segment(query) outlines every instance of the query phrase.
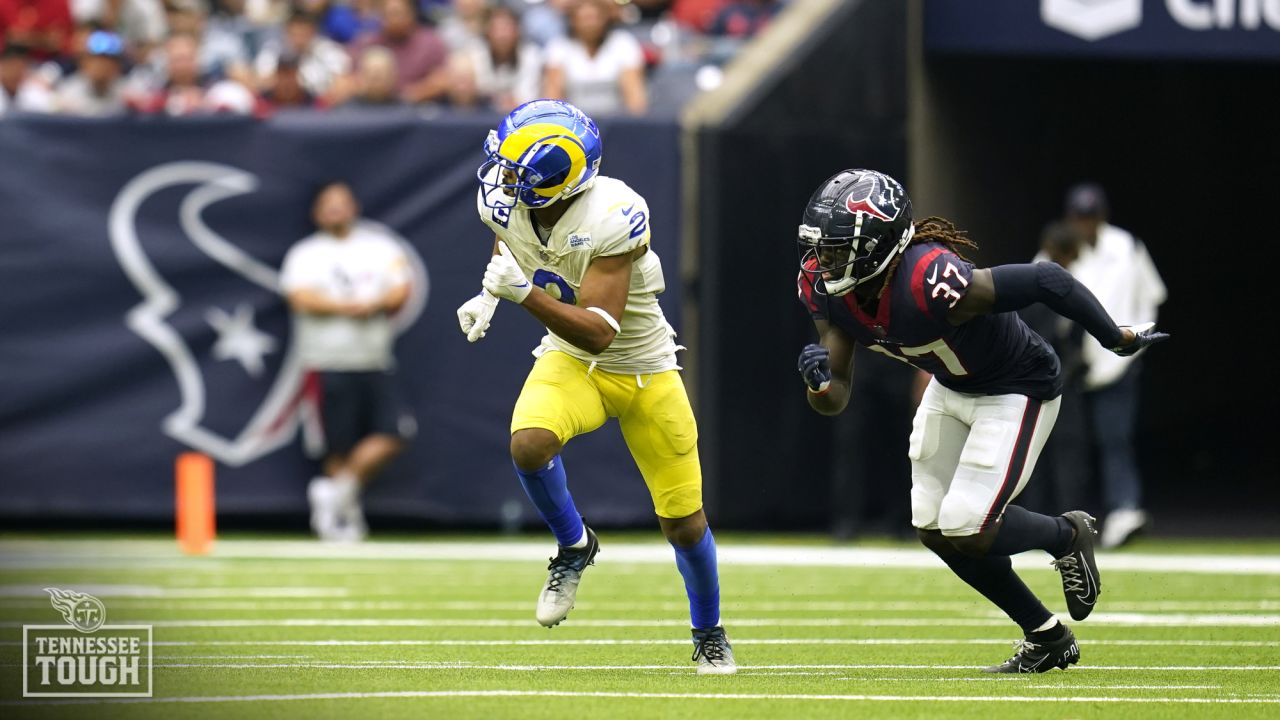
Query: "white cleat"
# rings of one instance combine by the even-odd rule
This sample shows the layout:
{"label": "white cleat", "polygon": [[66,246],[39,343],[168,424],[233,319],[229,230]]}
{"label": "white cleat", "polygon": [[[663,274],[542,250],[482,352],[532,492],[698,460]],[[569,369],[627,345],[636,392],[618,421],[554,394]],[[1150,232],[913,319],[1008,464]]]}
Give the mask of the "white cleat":
{"label": "white cleat", "polygon": [[731,644],[722,625],[704,630],[693,628],[692,633],[695,649],[691,659],[697,662],[697,674],[702,675],[730,675],[736,673],[737,667]]}
{"label": "white cleat", "polygon": [[560,546],[557,556],[550,559],[548,578],[539,595],[536,610],[536,619],[542,625],[549,628],[556,626],[565,619],[574,606],[581,576],[587,566],[594,564],[594,558],[600,549],[596,535],[584,524],[584,529],[587,539],[586,547],[577,549]]}

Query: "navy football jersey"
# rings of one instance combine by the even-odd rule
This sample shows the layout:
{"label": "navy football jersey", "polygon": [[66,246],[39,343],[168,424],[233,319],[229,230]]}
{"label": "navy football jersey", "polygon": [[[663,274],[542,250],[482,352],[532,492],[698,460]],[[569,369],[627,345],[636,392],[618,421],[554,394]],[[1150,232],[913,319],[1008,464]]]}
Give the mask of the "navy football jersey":
{"label": "navy football jersey", "polygon": [[814,318],[826,320],[874,351],[885,353],[934,375],[943,386],[959,392],[986,395],[1019,394],[1043,401],[1060,396],[1062,384],[1059,361],[1051,347],[1013,312],[979,316],[957,327],[946,320],[947,313],[966,294],[975,267],[937,242],[908,245],[872,317],[859,307],[854,291],[838,298],[826,295],[816,277],[802,271],[798,281],[800,298]]}

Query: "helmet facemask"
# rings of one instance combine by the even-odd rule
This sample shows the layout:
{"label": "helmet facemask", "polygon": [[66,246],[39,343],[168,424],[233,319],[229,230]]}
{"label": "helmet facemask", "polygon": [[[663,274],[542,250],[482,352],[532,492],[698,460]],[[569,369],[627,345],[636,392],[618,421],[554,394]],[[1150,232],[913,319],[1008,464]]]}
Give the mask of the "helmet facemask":
{"label": "helmet facemask", "polygon": [[831,296],[842,296],[882,274],[893,259],[906,248],[914,234],[914,225],[909,225],[894,245],[886,251],[882,240],[871,236],[863,237],[856,231],[854,235],[840,236],[824,235],[819,227],[803,224],[799,227],[798,245],[802,270],[811,276],[814,281],[822,280],[826,293]]}

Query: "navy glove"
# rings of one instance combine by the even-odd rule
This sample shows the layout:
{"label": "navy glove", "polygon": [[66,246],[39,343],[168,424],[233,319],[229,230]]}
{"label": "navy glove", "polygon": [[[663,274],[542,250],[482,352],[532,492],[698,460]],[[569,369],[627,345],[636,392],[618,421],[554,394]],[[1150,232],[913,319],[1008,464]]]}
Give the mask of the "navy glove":
{"label": "navy glove", "polygon": [[1133,342],[1123,346],[1111,348],[1111,351],[1120,356],[1125,357],[1131,356],[1149,346],[1169,339],[1170,334],[1162,332],[1158,332],[1154,330],[1155,323],[1147,323],[1129,328],[1135,335]]}
{"label": "navy glove", "polygon": [[804,381],[811,391],[815,393],[825,392],[830,384],[832,377],[829,361],[829,349],[817,344],[808,344],[799,355],[798,369]]}

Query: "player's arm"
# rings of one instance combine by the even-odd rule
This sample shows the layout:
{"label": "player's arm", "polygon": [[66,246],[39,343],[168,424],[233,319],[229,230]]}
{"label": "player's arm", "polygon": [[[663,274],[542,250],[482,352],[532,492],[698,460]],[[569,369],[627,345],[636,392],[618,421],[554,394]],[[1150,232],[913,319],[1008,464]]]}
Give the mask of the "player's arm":
{"label": "player's arm", "polygon": [[805,382],[808,402],[814,410],[824,415],[836,415],[844,410],[849,401],[855,342],[844,331],[825,320],[813,318],[820,337],[820,344],[807,345],[801,353],[798,368]]}
{"label": "player's arm", "polygon": [[591,354],[599,354],[607,349],[620,330],[619,321],[624,311],[630,286],[633,262],[648,249],[643,247],[620,255],[595,258],[584,275],[578,295],[578,305],[572,305],[557,300],[540,288],[533,288],[521,304],[551,331],[575,346]]}
{"label": "player's arm", "polygon": [[1016,311],[1036,303],[1042,303],[1060,315],[1078,323],[1104,346],[1121,355],[1129,355],[1146,346],[1168,338],[1167,334],[1153,331],[1150,327],[1137,330],[1118,326],[1089,289],[1058,264],[1044,262],[998,266],[987,269],[975,269],[964,294],[947,313],[947,321],[954,325],[962,324],[980,315]]}
{"label": "player's arm", "polygon": [[[485,336],[498,304],[498,298],[483,287],[481,292],[465,302],[457,309],[456,313],[461,331],[467,336],[468,341],[474,343]],[[492,253],[497,256],[499,239],[495,234]]]}

